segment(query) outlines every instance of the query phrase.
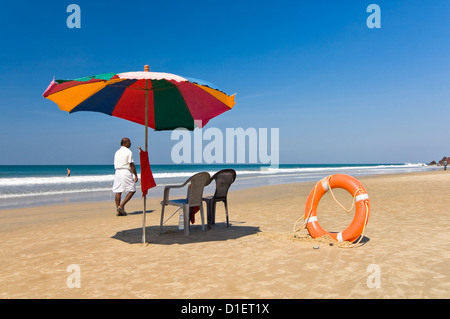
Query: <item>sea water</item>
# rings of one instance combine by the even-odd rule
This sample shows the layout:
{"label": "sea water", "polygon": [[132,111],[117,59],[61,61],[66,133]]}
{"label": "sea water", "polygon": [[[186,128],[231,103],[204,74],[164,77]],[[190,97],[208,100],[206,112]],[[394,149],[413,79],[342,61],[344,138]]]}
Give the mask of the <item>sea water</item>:
{"label": "sea water", "polygon": [[[114,200],[114,195],[111,191],[115,173],[113,165],[73,165],[69,166],[57,165],[2,165],[0,169],[0,209],[73,202],[101,201]],[[161,197],[164,186],[169,185],[180,184],[197,172],[205,171],[211,174],[225,168],[234,168],[237,173],[237,178],[231,190],[267,185],[315,181],[332,174],[348,174],[353,176],[424,171],[428,170],[439,169],[439,167],[420,164],[281,164],[276,167],[256,164],[228,165],[210,165],[190,164],[188,165],[152,165],[151,167],[157,186],[149,191],[148,197]],[[206,194],[214,191],[214,185],[209,185],[205,190]],[[136,197],[141,197],[140,185],[138,181]],[[184,191],[175,189],[176,195],[182,195]],[[71,172],[70,178],[67,175],[67,167]],[[140,168],[137,164],[137,170],[140,178]]]}

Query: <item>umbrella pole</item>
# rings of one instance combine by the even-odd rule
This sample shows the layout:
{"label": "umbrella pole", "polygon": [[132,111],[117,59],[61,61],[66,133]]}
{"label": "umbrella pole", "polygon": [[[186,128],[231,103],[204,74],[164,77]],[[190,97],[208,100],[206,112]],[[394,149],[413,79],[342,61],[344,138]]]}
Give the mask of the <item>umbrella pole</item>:
{"label": "umbrella pole", "polygon": [[[148,84],[146,79],[145,82],[145,151],[148,152]],[[145,244],[146,242],[146,196],[143,196],[143,226],[142,243]],[[149,72],[149,66],[145,64],[144,68],[144,72],[145,71]],[[142,175],[141,177],[141,183],[142,181]]]}

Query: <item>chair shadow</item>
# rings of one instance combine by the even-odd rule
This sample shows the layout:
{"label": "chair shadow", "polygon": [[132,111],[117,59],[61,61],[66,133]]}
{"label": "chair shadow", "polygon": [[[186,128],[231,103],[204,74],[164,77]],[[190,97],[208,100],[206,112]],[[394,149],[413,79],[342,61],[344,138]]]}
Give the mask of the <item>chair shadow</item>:
{"label": "chair shadow", "polygon": [[[189,235],[185,237],[183,230],[178,230],[178,226],[164,226],[162,235],[159,235],[160,231],[160,225],[146,227],[146,239],[147,243],[161,245],[184,244],[203,242],[225,241],[239,238],[255,234],[261,231],[258,226],[250,226],[232,225],[228,228],[225,223],[217,223],[205,231],[202,231],[201,225],[191,225]],[[135,228],[126,230],[119,231],[110,238],[116,239],[131,244],[142,244],[142,228]],[[241,222],[234,222],[237,224]]]}

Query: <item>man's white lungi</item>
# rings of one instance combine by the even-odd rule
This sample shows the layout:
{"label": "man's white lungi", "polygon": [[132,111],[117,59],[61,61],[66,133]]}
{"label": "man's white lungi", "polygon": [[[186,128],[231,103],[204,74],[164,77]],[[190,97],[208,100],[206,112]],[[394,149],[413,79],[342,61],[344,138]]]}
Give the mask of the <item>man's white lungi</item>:
{"label": "man's white lungi", "polygon": [[131,192],[135,192],[136,190],[135,182],[133,173],[130,170],[126,169],[117,169],[116,168],[114,181],[112,189],[113,193]]}

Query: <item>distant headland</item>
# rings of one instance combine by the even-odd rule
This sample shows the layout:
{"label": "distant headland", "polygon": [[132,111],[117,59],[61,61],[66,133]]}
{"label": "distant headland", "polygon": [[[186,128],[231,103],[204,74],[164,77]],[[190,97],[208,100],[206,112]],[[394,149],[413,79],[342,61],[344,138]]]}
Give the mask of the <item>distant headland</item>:
{"label": "distant headland", "polygon": [[450,157],[446,157],[444,156],[439,162],[433,161],[428,164],[429,165],[433,165],[444,166],[448,165],[449,162],[450,164]]}

